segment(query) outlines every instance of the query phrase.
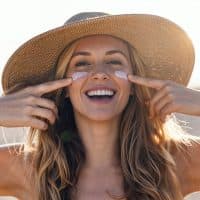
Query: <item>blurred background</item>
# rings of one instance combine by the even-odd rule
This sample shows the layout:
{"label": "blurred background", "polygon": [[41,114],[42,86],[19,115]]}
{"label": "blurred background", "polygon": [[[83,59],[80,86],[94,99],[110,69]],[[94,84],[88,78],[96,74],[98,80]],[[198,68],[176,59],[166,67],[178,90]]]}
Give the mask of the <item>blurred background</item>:
{"label": "blurred background", "polygon": [[[0,35],[0,74],[1,74],[4,66],[11,55],[18,47],[31,38],[50,29],[60,26],[70,17],[75,14],[80,12],[91,11],[107,12],[111,14],[132,13],[145,13],[159,15],[167,18],[173,21],[182,27],[187,32],[194,44],[196,55],[194,70],[190,81],[188,87],[195,89],[200,89],[200,28],[198,20],[200,17],[200,0],[135,0],[118,1],[114,0],[103,0],[99,1],[95,0],[83,0],[85,1],[77,0],[70,1],[62,0],[53,0],[49,1],[45,0],[20,0],[16,1],[10,0],[2,0],[0,3],[0,22],[1,26]],[[26,128],[8,128],[0,127],[0,144],[10,143],[23,141],[27,130]],[[177,114],[177,117],[190,134],[199,135],[200,137],[200,117],[193,117],[185,115]],[[195,193],[186,199],[189,200],[195,200],[200,199],[200,193]],[[9,198],[0,197],[0,200],[10,199],[13,199]],[[0,87],[0,93],[2,93],[2,89]]]}

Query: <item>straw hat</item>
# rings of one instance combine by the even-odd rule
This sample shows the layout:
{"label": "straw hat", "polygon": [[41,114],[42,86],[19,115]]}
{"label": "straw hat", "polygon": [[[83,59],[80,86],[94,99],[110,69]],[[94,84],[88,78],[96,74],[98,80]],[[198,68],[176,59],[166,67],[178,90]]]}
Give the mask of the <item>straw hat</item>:
{"label": "straw hat", "polygon": [[54,73],[55,65],[59,55],[69,43],[79,38],[86,36],[100,34],[105,34],[117,37],[127,41],[135,48],[141,57],[144,63],[147,76],[159,79],[169,79],[185,85],[187,85],[193,69],[195,56],[194,55],[194,49],[190,39],[183,29],[174,23],[166,19],[159,16],[144,14],[129,14],[111,15],[104,13],[92,12],[90,13],[79,13],[68,20],[63,26],[50,30],[31,39],[18,48],[10,58],[4,68],[2,76],[2,86],[5,94],[8,89],[18,84],[26,82],[36,83],[43,82],[49,78],[50,74]]}

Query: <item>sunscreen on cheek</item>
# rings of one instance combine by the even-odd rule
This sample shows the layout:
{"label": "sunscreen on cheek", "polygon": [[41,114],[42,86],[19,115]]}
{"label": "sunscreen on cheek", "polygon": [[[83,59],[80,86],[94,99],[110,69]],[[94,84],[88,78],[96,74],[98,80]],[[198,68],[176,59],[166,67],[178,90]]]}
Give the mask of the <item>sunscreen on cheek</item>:
{"label": "sunscreen on cheek", "polygon": [[74,82],[76,80],[82,78],[88,75],[88,72],[76,72],[72,74],[72,78]]}
{"label": "sunscreen on cheek", "polygon": [[115,75],[120,78],[123,79],[128,80],[127,75],[128,74],[123,71],[115,71]]}

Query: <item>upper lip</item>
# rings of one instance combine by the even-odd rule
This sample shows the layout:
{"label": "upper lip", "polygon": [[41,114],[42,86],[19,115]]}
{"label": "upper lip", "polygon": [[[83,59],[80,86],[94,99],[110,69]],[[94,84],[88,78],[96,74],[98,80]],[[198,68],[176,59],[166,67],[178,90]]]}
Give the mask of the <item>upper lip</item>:
{"label": "upper lip", "polygon": [[96,85],[98,86],[93,86],[93,87],[86,90],[85,93],[90,92],[88,91],[101,90],[110,90],[114,91],[115,94],[117,90],[111,87],[100,85]]}

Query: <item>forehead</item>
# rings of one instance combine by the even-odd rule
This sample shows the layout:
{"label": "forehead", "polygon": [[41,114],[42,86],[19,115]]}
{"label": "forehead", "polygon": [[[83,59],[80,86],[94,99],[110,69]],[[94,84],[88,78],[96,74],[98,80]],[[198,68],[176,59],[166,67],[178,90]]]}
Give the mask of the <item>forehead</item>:
{"label": "forehead", "polygon": [[95,36],[90,36],[79,39],[78,44],[75,50],[75,51],[84,50],[88,51],[97,50],[112,50],[116,49],[121,50],[128,54],[128,50],[127,45],[123,40],[107,35],[93,35]]}

